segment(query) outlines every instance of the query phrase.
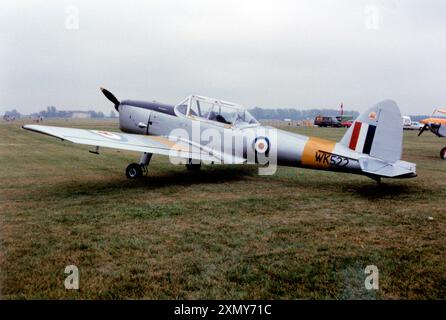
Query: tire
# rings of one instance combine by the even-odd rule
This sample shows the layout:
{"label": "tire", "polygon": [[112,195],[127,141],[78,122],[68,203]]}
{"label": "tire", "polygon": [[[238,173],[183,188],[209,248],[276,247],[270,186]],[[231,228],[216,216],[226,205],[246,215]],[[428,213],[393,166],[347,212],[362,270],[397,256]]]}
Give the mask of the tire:
{"label": "tire", "polygon": [[446,147],[444,148],[440,151],[440,155],[442,159],[446,160]]}
{"label": "tire", "polygon": [[140,165],[136,163],[131,163],[126,169],[126,177],[130,179],[136,179],[141,178],[143,173],[141,165]]}

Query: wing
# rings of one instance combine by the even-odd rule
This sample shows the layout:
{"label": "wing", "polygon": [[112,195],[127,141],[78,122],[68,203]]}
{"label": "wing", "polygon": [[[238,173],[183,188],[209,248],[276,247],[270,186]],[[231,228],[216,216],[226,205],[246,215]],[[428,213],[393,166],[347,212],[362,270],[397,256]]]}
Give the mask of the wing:
{"label": "wing", "polygon": [[180,158],[194,159],[219,163],[223,161],[218,155],[214,155],[210,150],[188,141],[174,137],[137,135],[97,130],[93,130],[37,125],[24,125],[24,129],[44,134],[55,137],[75,143],[80,144],[110,148],[150,153],[165,155]]}

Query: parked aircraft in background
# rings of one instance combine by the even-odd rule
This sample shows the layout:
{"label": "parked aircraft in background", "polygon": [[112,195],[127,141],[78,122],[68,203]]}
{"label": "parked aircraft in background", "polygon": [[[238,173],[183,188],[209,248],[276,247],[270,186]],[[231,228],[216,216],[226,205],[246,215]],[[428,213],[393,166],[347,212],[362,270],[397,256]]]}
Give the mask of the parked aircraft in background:
{"label": "parked aircraft in background", "polygon": [[[446,137],[446,118],[435,117],[435,115],[439,113],[444,114],[446,114],[446,110],[439,109],[435,109],[431,117],[420,121],[424,126],[421,130],[419,134],[420,137],[424,132],[424,131],[429,130],[434,134],[439,137]],[[442,159],[446,159],[446,147],[440,151],[440,155]]]}

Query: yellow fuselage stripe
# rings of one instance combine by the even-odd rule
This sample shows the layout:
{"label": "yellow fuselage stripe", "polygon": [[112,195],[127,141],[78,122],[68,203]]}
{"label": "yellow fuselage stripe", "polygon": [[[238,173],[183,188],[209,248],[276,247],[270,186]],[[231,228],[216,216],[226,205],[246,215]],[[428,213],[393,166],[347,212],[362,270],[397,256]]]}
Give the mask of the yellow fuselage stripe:
{"label": "yellow fuselage stripe", "polygon": [[317,161],[317,155],[321,153],[327,153],[332,154],[335,147],[336,142],[322,139],[318,138],[310,137],[308,141],[305,146],[301,161],[302,168],[303,167],[319,169],[327,169],[330,167],[329,163],[322,161]]}

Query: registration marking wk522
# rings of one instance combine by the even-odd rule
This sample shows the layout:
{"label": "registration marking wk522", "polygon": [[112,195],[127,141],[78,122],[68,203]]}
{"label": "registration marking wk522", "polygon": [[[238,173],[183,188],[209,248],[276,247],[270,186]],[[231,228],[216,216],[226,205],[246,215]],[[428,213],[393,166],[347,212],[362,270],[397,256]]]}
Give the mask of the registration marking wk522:
{"label": "registration marking wk522", "polygon": [[315,153],[315,159],[316,163],[318,163],[335,167],[345,168],[349,166],[349,165],[352,161],[357,162],[358,162],[358,160],[351,158],[339,155],[324,151],[320,150]]}

